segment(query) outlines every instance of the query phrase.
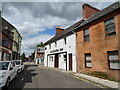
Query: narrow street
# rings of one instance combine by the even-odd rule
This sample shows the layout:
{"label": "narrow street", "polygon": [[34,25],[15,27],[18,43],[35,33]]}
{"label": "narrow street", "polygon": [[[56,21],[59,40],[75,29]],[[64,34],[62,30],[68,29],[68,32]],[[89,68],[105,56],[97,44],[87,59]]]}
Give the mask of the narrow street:
{"label": "narrow street", "polygon": [[18,75],[17,79],[13,80],[13,83],[12,81],[9,88],[37,88],[35,89],[40,88],[100,88],[96,86],[88,82],[87,82],[80,80],[77,79],[67,75],[63,73],[58,71],[50,70],[38,67],[39,66],[30,65],[26,65],[25,68],[24,72],[23,72],[19,75]]}

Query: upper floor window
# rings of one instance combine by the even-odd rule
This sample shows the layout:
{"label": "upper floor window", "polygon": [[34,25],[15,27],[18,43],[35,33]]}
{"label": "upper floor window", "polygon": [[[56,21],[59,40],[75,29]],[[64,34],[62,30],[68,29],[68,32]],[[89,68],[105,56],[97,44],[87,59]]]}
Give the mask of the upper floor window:
{"label": "upper floor window", "polygon": [[108,53],[109,65],[110,69],[120,69],[120,62],[119,58],[118,51],[109,51]]}
{"label": "upper floor window", "polygon": [[55,42],[55,47],[57,47],[57,42]]}
{"label": "upper floor window", "polygon": [[66,46],[67,43],[66,38],[64,38],[64,42]]}
{"label": "upper floor window", "polygon": [[92,64],[91,53],[86,53],[85,56],[85,66],[89,68],[93,67],[92,66]]}
{"label": "upper floor window", "polygon": [[115,26],[114,18],[112,18],[110,19],[105,21],[105,26],[106,36],[109,36],[116,35]]}
{"label": "upper floor window", "polygon": [[86,41],[90,41],[90,34],[89,29],[85,29],[84,32],[84,39],[85,43]]}
{"label": "upper floor window", "polygon": [[51,44],[49,44],[49,49],[51,49]]}

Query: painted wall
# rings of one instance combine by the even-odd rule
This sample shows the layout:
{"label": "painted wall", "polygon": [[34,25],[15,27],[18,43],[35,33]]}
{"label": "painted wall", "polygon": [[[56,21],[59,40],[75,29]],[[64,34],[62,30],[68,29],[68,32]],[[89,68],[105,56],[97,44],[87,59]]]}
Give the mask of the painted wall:
{"label": "painted wall", "polygon": [[[75,34],[73,34],[71,35],[66,37],[66,41],[67,43],[65,46],[64,39],[63,38],[57,41],[56,40],[57,44],[57,48],[55,45],[55,43],[56,42],[51,43],[51,48],[50,50],[49,45],[44,46],[48,49],[45,50],[45,58],[44,65],[50,67],[54,67],[54,63],[55,55],[52,55],[51,56],[53,56],[53,60],[54,61],[50,60],[49,56],[50,57],[49,53],[50,54],[61,53],[58,55],[59,57],[59,68],[62,69],[66,70],[66,61],[67,63],[67,70],[69,70],[69,56],[68,56],[71,52],[72,54],[72,66],[73,70],[71,71],[76,72],[76,38]],[[67,62],[66,60],[65,62],[63,57],[65,53],[62,53],[63,52],[67,52]],[[62,48],[64,49],[61,51],[51,53],[52,50],[56,50],[56,49],[60,50]],[[48,63],[47,61],[48,58]]]}

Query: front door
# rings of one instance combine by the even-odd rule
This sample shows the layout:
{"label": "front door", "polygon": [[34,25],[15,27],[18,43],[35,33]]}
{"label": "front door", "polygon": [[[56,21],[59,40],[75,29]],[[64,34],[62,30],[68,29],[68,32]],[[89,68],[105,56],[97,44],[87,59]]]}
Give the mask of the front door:
{"label": "front door", "polygon": [[73,71],[72,70],[72,54],[69,54],[69,70]]}
{"label": "front door", "polygon": [[55,57],[54,67],[57,68],[59,67],[59,63],[58,54],[56,54]]}

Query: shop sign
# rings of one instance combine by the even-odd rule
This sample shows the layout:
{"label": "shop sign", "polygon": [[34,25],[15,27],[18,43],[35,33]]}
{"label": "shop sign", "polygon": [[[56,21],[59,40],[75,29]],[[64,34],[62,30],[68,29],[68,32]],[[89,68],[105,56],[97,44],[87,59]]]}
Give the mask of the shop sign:
{"label": "shop sign", "polygon": [[56,49],[49,52],[51,53],[55,53],[56,52],[63,51],[63,48],[59,48],[61,49]]}

